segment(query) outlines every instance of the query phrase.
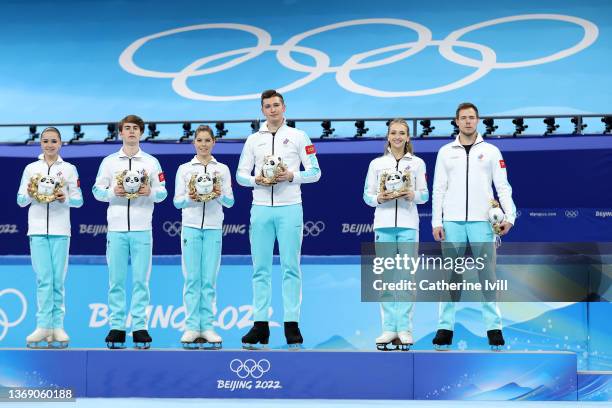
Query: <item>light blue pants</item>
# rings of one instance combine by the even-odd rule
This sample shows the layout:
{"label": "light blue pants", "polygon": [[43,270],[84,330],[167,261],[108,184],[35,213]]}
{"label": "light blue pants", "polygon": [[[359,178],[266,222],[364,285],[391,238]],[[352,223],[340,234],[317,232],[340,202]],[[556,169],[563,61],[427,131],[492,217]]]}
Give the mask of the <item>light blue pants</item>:
{"label": "light blue pants", "polygon": [[[414,229],[404,228],[379,228],[375,230],[375,242],[380,243],[415,243],[404,247],[388,244],[377,250],[377,256],[383,256],[394,257],[398,253],[402,253],[407,250],[416,253],[416,244],[418,241],[418,231]],[[380,303],[383,331],[399,332],[400,331],[412,331],[412,318],[414,302],[385,301]]]}
{"label": "light blue pants", "polygon": [[301,203],[296,205],[280,206],[276,207],[253,205],[251,209],[250,229],[249,231],[252,257],[254,270],[253,275],[253,297],[254,321],[268,321],[272,292],[272,273],[274,241],[278,240],[282,279],[282,290],[285,322],[299,322],[300,315],[302,280],[300,266],[300,261],[303,225],[303,212]]}
{"label": "light blue pants", "polygon": [[185,280],[183,294],[183,299],[186,313],[185,330],[202,331],[213,329],[214,310],[216,298],[216,282],[221,260],[222,238],[222,229],[201,229],[189,227],[183,227],[181,236],[182,264],[182,269]]}
{"label": "light blue pants", "polygon": [[152,231],[111,232],[107,232],[107,250],[106,254],[109,271],[109,292],[110,324],[112,329],[125,330],[126,326],[126,282],[128,271],[128,266],[131,261],[132,269],[132,291],[130,312],[132,320],[131,325],[132,331],[147,329],[147,322],[146,309],[150,302],[149,282],[152,259]]}
{"label": "light blue pants", "polygon": [[[492,243],[496,240],[490,223],[485,221],[461,222],[448,221],[443,223],[445,235],[445,240],[443,247],[444,256],[463,256],[467,248],[467,243],[469,242],[474,257],[479,257],[483,251],[490,252],[493,247]],[[487,330],[502,329],[502,322],[501,313],[496,302],[485,302],[482,302],[482,313],[485,324]],[[439,316],[438,329],[454,330],[456,307],[455,302],[441,302],[439,306]],[[495,260],[488,257],[491,261],[487,267],[495,269]],[[479,245],[479,243],[487,243],[487,245]]]}
{"label": "light blue pants", "polygon": [[32,265],[37,278],[37,305],[36,324],[38,328],[62,328],[65,314],[64,293],[64,282],[67,270],[70,237],[54,235],[31,235],[29,239]]}

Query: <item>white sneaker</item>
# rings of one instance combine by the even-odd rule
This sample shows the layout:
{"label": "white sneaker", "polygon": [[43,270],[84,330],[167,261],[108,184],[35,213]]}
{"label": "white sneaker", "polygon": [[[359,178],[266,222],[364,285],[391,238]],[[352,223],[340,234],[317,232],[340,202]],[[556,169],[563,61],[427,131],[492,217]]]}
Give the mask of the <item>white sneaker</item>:
{"label": "white sneaker", "polygon": [[40,328],[36,328],[34,332],[32,332],[28,337],[27,335],[26,342],[29,343],[35,343],[43,341],[51,342],[53,338],[53,329]]}
{"label": "white sneaker", "polygon": [[180,339],[181,343],[194,343],[197,338],[201,337],[199,331],[189,330],[185,330],[185,331]]}
{"label": "white sneaker", "polygon": [[413,340],[412,333],[408,331],[400,331],[399,333],[398,331],[398,336],[401,343],[401,344],[406,345],[411,345],[413,344]]}
{"label": "white sneaker", "polygon": [[70,339],[68,335],[63,328],[57,328],[53,329],[53,340],[57,342],[69,342]]}
{"label": "white sneaker", "polygon": [[200,332],[200,337],[204,338],[207,342],[212,343],[221,343],[222,339],[214,330],[210,329],[202,332]]}
{"label": "white sneaker", "polygon": [[395,332],[387,331],[383,331],[383,333],[378,337],[375,339],[376,344],[388,344],[392,342],[394,340],[398,338],[398,334]]}

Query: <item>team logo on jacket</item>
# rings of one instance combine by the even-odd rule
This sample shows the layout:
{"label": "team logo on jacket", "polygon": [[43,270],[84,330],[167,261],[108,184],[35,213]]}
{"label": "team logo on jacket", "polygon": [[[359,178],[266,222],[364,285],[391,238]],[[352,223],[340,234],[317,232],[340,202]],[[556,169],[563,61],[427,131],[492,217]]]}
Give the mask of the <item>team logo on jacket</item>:
{"label": "team logo on jacket", "polygon": [[314,145],[312,144],[305,147],[306,154],[308,154],[308,155],[316,153],[316,150]]}

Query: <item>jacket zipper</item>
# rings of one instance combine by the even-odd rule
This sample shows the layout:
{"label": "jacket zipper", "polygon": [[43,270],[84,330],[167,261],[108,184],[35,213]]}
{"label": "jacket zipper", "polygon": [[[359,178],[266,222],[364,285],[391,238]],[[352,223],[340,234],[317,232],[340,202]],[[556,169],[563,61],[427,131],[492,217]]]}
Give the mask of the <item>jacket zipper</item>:
{"label": "jacket zipper", "polygon": [[[469,154],[470,154],[466,149],[466,162],[467,160],[466,167],[466,200],[465,204],[466,208],[465,213],[465,220],[467,223],[468,219],[468,208],[469,208],[468,204],[469,200],[468,201],[469,195]],[[475,146],[482,142],[478,142],[471,145],[470,151],[474,149]]]}
{"label": "jacket zipper", "polygon": [[[271,188],[271,206],[274,206],[274,185],[272,185]],[[274,147],[275,133],[272,133],[272,155],[274,155]]]}
{"label": "jacket zipper", "polygon": [[[395,225],[396,229],[398,225],[398,201],[399,200],[395,199]],[[401,158],[398,160],[396,160],[396,171],[399,171],[399,163],[401,159]]]}
{"label": "jacket zipper", "polygon": [[[49,215],[50,209],[50,203],[47,203],[46,220],[46,227],[47,235],[49,235],[49,223],[50,213]],[[48,173],[46,174],[50,175],[50,172],[52,164],[50,165],[48,165]]]}
{"label": "jacket zipper", "polygon": [[[205,216],[206,202],[203,202],[202,207],[202,214],[201,229],[203,229]],[[207,165],[205,165],[205,175],[207,172]]]}
{"label": "jacket zipper", "polygon": [[[128,199],[127,208],[127,221],[128,231],[130,231],[131,230],[130,225],[130,204],[131,200],[129,199]],[[131,164],[132,158],[128,158],[129,162],[129,170],[131,170]]]}

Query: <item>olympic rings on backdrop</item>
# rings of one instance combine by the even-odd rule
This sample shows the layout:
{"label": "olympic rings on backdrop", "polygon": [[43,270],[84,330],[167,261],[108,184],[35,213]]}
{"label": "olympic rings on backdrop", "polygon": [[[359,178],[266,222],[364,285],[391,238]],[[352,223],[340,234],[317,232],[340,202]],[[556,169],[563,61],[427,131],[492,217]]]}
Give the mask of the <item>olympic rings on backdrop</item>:
{"label": "olympic rings on backdrop", "polygon": [[[595,42],[599,33],[598,27],[590,21],[578,17],[555,14],[525,14],[492,19],[453,31],[444,40],[433,40],[431,31],[423,25],[407,20],[387,18],[357,19],[327,25],[295,35],[281,45],[272,45],[272,37],[267,31],[251,25],[228,23],[200,24],[173,29],[142,37],[128,46],[119,57],[119,63],[124,70],[135,75],[156,78],[172,78],[172,87],[177,94],[190,99],[208,101],[230,101],[259,99],[259,93],[219,96],[200,93],[189,88],[187,82],[190,78],[224,71],[257,57],[265,52],[274,51],[280,64],[287,68],[307,75],[291,83],[277,88],[280,93],[297,89],[328,73],[335,73],[337,84],[350,92],[379,97],[399,97],[432,95],[460,88],[480,79],[494,69],[520,68],[548,63],[562,59],[584,50]],[[479,29],[512,22],[529,20],[549,20],[567,22],[580,26],[584,32],[582,39],[570,47],[543,57],[528,60],[511,62],[498,62],[495,51],[485,45],[460,40],[464,35]],[[153,40],[185,32],[209,29],[226,29],[243,31],[254,35],[258,41],[255,46],[231,50],[199,58],[178,72],[167,72],[144,69],[134,63],[134,55],[144,45]],[[432,88],[417,90],[384,91],[358,84],[351,79],[352,71],[374,68],[398,62],[416,54],[429,46],[437,46],[441,56],[455,64],[476,68],[476,71],[452,83]],[[418,39],[372,50],[353,55],[339,66],[330,66],[330,57],[322,51],[298,45],[302,40],[321,33],[345,27],[374,24],[399,26],[414,31]],[[314,58],[315,66],[304,65],[294,60],[291,55],[294,51]],[[457,53],[455,47],[474,49],[480,53],[481,60],[466,57]],[[373,61],[361,62],[369,57],[396,51],[398,53]],[[218,65],[210,66],[212,62],[229,58],[236,57]]]}

